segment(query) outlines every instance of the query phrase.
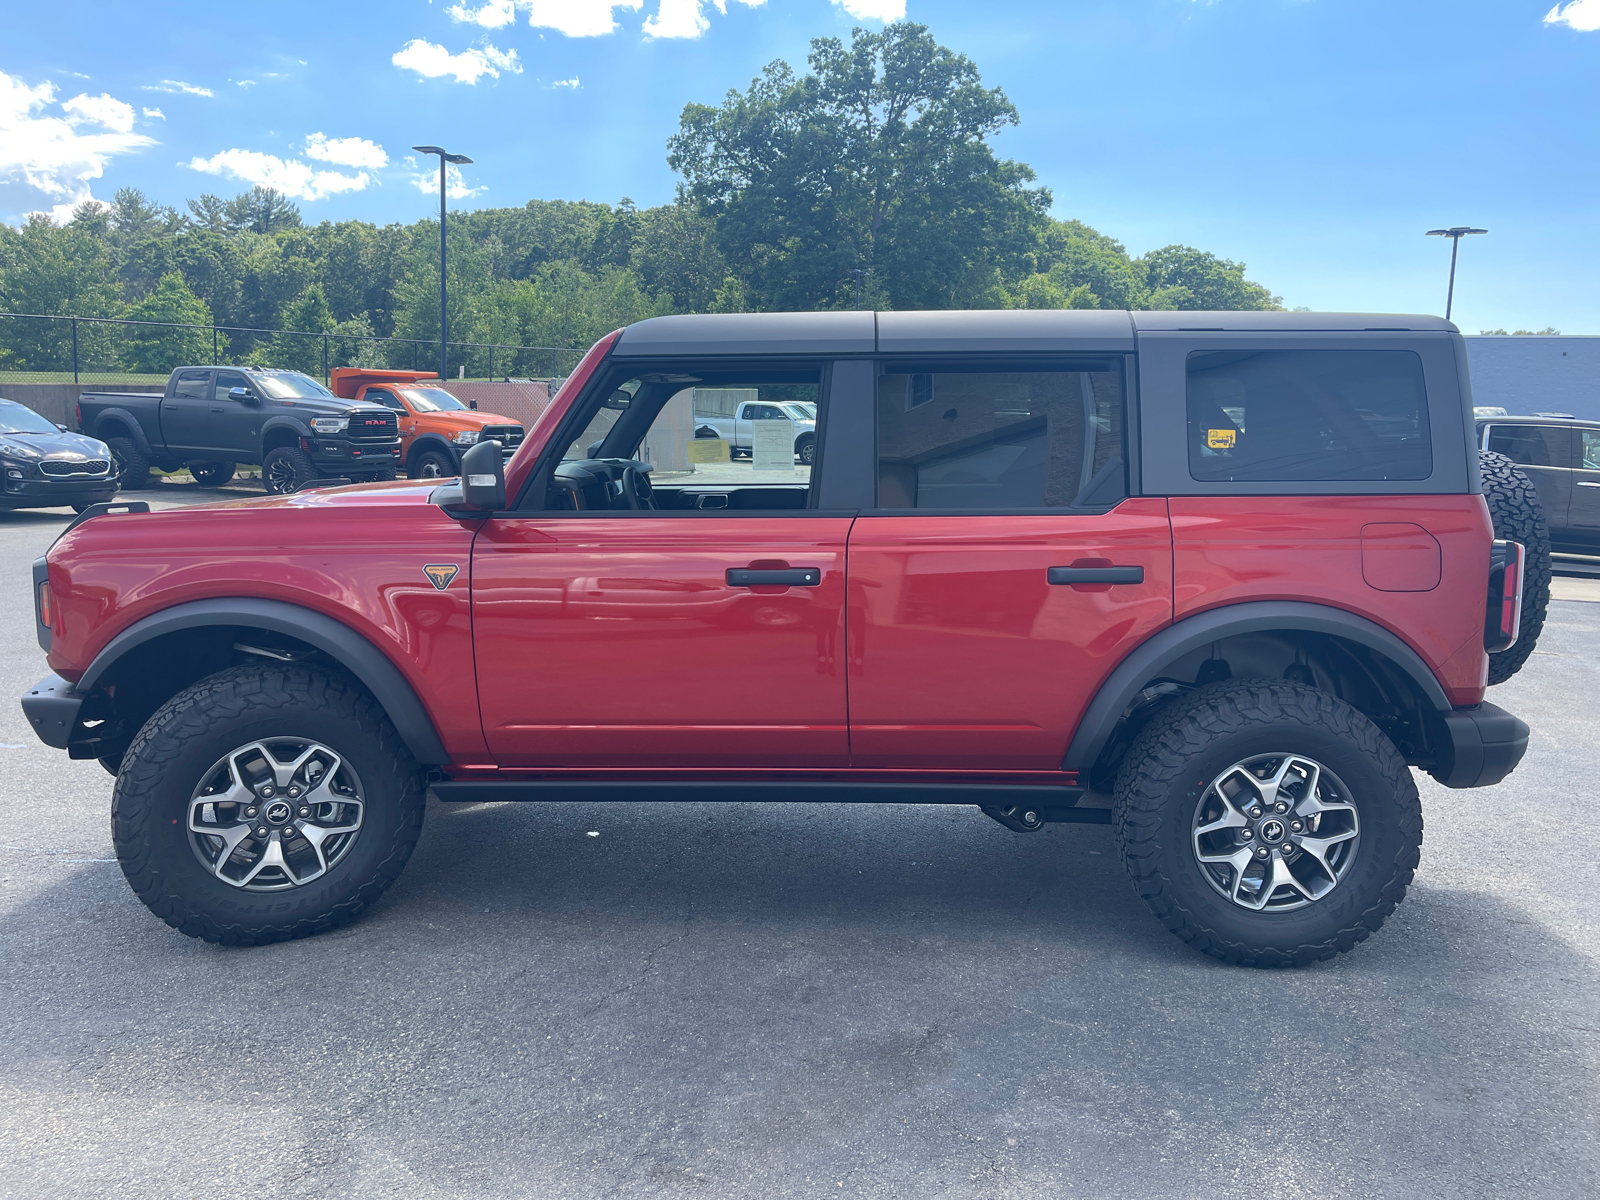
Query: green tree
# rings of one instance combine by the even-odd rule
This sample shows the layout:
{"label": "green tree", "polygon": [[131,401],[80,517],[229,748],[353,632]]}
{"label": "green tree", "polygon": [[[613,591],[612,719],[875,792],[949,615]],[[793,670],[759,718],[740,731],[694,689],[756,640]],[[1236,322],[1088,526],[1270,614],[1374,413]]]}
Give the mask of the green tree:
{"label": "green tree", "polygon": [[1220,258],[1208,252],[1181,245],[1171,245],[1147,254],[1137,261],[1144,267],[1149,294],[1145,307],[1156,309],[1245,310],[1282,310],[1282,300],[1262,286],[1244,279],[1245,264]]}
{"label": "green tree", "polygon": [[[126,335],[126,352],[130,366],[141,373],[164,374],[180,366],[209,362],[212,352],[210,331],[204,328],[170,328],[130,326]],[[185,326],[208,326],[212,324],[212,314],[205,304],[197,298],[177,271],[163,276],[151,293],[128,310],[128,317],[136,321],[175,323]]]}
{"label": "green tree", "polygon": [[800,78],[782,60],[771,63],[745,93],[730,92],[720,107],[688,104],[669,146],[669,164],[684,176],[683,194],[716,222],[719,248],[741,277],[752,305],[761,308],[840,307],[853,301],[855,269],[871,270],[875,286],[894,307],[945,307],[969,305],[990,289],[994,267],[1018,273],[1050,196],[1025,165],[995,158],[988,139],[1019,117],[1000,88],[985,89],[973,62],[935,43],[924,26],[902,21],[876,33],[857,28],[848,47],[833,37],[814,39],[808,61],[814,73]]}
{"label": "green tree", "polygon": [[[19,230],[0,223],[0,313],[119,317],[121,305],[99,214],[89,212],[65,226],[57,226],[41,213],[31,217]],[[71,371],[73,362],[71,322],[0,317],[0,367],[13,370]],[[97,365],[115,362],[116,331],[114,326],[79,324],[80,361]]]}
{"label": "green tree", "polygon": [[[333,346],[325,345],[323,337],[301,336],[286,332],[274,336],[269,343],[259,347],[253,353],[253,361],[284,369],[298,370],[317,377],[322,376],[325,349],[332,358]],[[297,331],[303,334],[334,334],[337,326],[322,286],[313,283],[296,299],[284,307],[282,326],[286,331]]]}

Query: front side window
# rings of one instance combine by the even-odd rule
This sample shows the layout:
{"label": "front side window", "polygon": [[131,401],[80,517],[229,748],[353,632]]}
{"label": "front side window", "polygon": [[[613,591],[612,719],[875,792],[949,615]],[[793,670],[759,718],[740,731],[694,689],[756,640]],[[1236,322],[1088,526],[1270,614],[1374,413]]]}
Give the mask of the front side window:
{"label": "front side window", "polygon": [[375,389],[369,389],[364,392],[362,397],[365,402],[378,404],[393,410],[404,412],[404,407],[396,396],[388,391]]}
{"label": "front side window", "polygon": [[[1531,425],[1491,425],[1486,449],[1505,455],[1517,464],[1526,466],[1568,468],[1572,467],[1571,432],[1567,427]],[[1586,434],[1585,455],[1587,459],[1589,452]]]}
{"label": "front side window", "polygon": [[1431,443],[1422,362],[1415,352],[1394,350],[1234,350],[1191,353],[1187,361],[1188,456],[1192,478],[1204,481],[1265,481],[1422,480],[1432,475]]}
{"label": "front side window", "polygon": [[877,388],[878,503],[881,508],[983,510],[1089,505],[1108,494],[1121,495],[1123,383],[1119,362],[1099,359],[1035,370],[887,366]]}
{"label": "front side window", "polygon": [[1586,470],[1600,470],[1600,432],[1586,430],[1582,432],[1582,444],[1581,467]]}
{"label": "front side window", "polygon": [[218,371],[215,382],[215,397],[220,400],[229,398],[229,394],[233,388],[244,388],[249,389],[249,382],[242,373],[235,371]]}

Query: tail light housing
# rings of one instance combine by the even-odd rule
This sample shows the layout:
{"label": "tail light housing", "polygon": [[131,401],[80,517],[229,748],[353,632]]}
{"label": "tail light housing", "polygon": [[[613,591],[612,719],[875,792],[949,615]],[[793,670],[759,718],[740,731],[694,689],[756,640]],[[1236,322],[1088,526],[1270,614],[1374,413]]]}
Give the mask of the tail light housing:
{"label": "tail light housing", "polygon": [[1492,544],[1484,643],[1485,649],[1492,654],[1511,649],[1520,635],[1520,618],[1524,588],[1526,551],[1523,545],[1512,541],[1496,540]]}
{"label": "tail light housing", "polygon": [[34,595],[36,611],[36,639],[43,650],[50,651],[53,622],[53,600],[49,583],[47,561],[42,557],[34,561],[32,570]]}

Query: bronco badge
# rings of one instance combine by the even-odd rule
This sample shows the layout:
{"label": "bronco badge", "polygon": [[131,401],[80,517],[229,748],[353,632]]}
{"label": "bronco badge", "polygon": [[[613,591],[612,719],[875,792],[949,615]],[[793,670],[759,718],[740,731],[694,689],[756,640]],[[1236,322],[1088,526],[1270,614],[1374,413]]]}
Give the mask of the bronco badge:
{"label": "bronco badge", "polygon": [[459,568],[456,564],[425,564],[423,568],[424,573],[436,589],[441,591],[446,589],[457,575]]}

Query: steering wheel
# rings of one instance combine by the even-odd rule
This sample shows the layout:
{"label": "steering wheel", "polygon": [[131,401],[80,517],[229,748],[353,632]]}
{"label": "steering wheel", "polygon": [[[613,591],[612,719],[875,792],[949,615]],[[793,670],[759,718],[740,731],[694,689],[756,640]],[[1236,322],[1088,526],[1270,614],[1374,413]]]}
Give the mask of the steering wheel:
{"label": "steering wheel", "polygon": [[657,507],[653,497],[653,490],[647,475],[636,466],[630,464],[622,467],[622,493],[628,508],[633,510],[652,509]]}

